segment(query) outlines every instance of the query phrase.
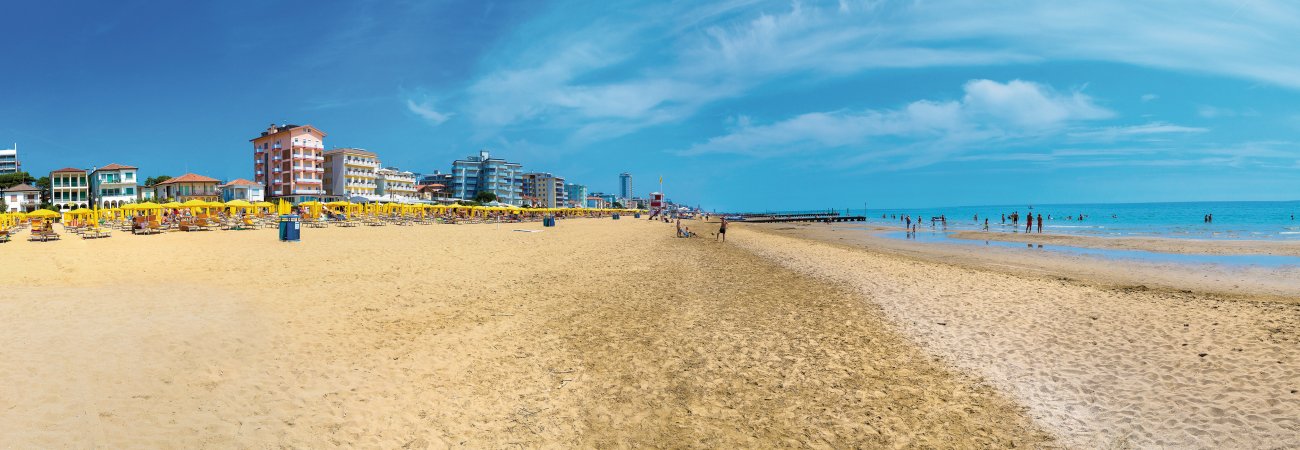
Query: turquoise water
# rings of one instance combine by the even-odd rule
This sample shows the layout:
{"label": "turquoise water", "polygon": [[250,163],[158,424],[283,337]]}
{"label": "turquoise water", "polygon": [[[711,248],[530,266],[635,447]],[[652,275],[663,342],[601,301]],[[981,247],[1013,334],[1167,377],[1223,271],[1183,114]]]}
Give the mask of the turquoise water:
{"label": "turquoise water", "polygon": [[[984,218],[989,218],[990,231],[1023,232],[1023,218],[1019,227],[1011,227],[1010,213],[1044,215],[1044,233],[1098,236],[1140,236],[1206,239],[1300,240],[1300,221],[1294,220],[1293,215],[1300,216],[1300,201],[1283,202],[1218,202],[1034,205],[1032,210],[1025,205],[942,207],[933,208],[859,209],[839,210],[844,213],[865,215],[871,223],[897,226],[902,215],[926,218],[917,229],[929,228],[929,218],[945,215],[949,231],[983,229]],[[1205,214],[1213,214],[1213,223],[1203,223]],[[1001,214],[1008,214],[1006,225],[1001,224]],[[941,224],[936,224],[935,229],[942,229]],[[975,214],[980,217],[977,223],[974,219]],[[1084,220],[1076,220],[1083,214]]]}

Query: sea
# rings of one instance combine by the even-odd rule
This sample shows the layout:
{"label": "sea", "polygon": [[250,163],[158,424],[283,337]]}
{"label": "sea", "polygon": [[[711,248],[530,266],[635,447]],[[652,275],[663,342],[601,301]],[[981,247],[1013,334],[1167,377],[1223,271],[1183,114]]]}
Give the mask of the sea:
{"label": "sea", "polygon": [[[1044,215],[1044,233],[1110,237],[1134,236],[1197,239],[1248,240],[1300,240],[1300,222],[1294,218],[1300,214],[1300,201],[1221,201],[1210,202],[1008,205],[876,209],[872,208],[840,209],[841,214],[866,216],[869,223],[896,226],[904,215],[923,218],[920,227],[929,228],[931,217],[946,216],[948,231],[981,230],[985,219],[989,219],[990,230],[1014,232],[1010,217],[1012,213]],[[1212,215],[1213,221],[1208,223],[1204,220],[1206,215]],[[1006,224],[1002,223],[1002,214],[1007,214]],[[1023,217],[1019,227],[1024,227]]]}

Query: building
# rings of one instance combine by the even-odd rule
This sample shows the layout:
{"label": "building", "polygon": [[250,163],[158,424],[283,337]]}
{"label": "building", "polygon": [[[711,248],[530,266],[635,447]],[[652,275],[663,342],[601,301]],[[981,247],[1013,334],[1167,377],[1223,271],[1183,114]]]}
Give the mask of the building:
{"label": "building", "polygon": [[155,193],[154,186],[139,185],[137,188],[139,202],[154,201],[155,199]]}
{"label": "building", "polygon": [[523,205],[522,180],[523,169],[521,164],[508,162],[499,158],[491,158],[488,150],[483,150],[476,156],[470,156],[465,159],[453,161],[451,191],[454,198],[472,200],[480,192],[490,192],[495,194],[501,203],[519,206]]}
{"label": "building", "polygon": [[449,188],[453,182],[452,175],[448,173],[442,173],[436,169],[433,174],[425,174],[417,177],[417,185],[442,185]]}
{"label": "building", "polygon": [[5,212],[31,212],[36,210],[40,204],[41,193],[39,188],[23,183],[19,184],[3,190],[0,195],[4,199],[5,207]]}
{"label": "building", "polygon": [[81,169],[71,168],[65,168],[50,172],[49,176],[51,185],[50,201],[59,211],[67,211],[79,208],[89,208],[90,187],[87,172]]}
{"label": "building", "polygon": [[555,208],[564,206],[566,195],[564,178],[555,176],[550,173],[536,172],[523,174],[522,192],[525,202],[537,207]]}
{"label": "building", "polygon": [[587,196],[586,199],[586,208],[608,208],[609,204],[602,197],[598,196]]}
{"label": "building", "polygon": [[573,207],[586,207],[586,199],[588,198],[589,194],[587,186],[571,183],[564,186],[565,194],[568,206]]}
{"label": "building", "polygon": [[416,197],[421,200],[438,201],[444,201],[449,200],[450,196],[446,186],[442,184],[429,184],[425,185],[416,185]]}
{"label": "building", "polygon": [[250,202],[259,202],[265,200],[265,195],[264,186],[256,182],[244,179],[237,179],[219,186],[221,201],[226,202],[234,200],[244,200]]}
{"label": "building", "polygon": [[323,182],[324,169],[323,144],[324,132],[310,125],[279,125],[271,124],[261,135],[251,140],[253,147],[255,182],[262,184],[268,197],[287,197],[291,201],[319,200],[325,193]]}
{"label": "building", "polygon": [[21,169],[21,164],[18,158],[18,147],[16,142],[11,149],[0,149],[0,175],[18,173]]}
{"label": "building", "polygon": [[597,193],[593,193],[589,196],[594,196],[598,197],[608,205],[612,206],[618,200],[617,196],[613,194]]}
{"label": "building", "polygon": [[356,196],[372,197],[376,195],[377,183],[376,171],[380,164],[377,154],[365,150],[353,148],[340,148],[324,152],[324,172],[325,188],[328,194],[349,198]]}
{"label": "building", "polygon": [[632,180],[632,174],[625,172],[619,175],[619,183],[620,189],[618,198],[623,199],[630,199],[634,197],[634,194]]}
{"label": "building", "polygon": [[218,189],[219,180],[191,173],[187,174],[158,183],[154,187],[154,198],[158,200],[183,202],[196,199],[207,201],[217,201],[220,196]]}
{"label": "building", "polygon": [[416,179],[414,174],[408,171],[403,171],[394,167],[384,168],[375,170],[376,180],[375,196],[396,200],[405,199],[412,199],[416,198]]}
{"label": "building", "polygon": [[137,178],[138,168],[114,163],[93,170],[90,177],[92,204],[102,208],[114,208],[137,201],[138,178]]}

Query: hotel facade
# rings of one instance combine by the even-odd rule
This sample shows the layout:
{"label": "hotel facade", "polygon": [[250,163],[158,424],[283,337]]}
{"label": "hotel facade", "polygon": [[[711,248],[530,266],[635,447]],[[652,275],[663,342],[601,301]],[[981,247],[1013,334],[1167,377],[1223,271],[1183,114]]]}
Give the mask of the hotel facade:
{"label": "hotel facade", "polygon": [[278,125],[272,124],[256,138],[252,139],[255,181],[263,185],[267,196],[271,198],[285,197],[292,201],[317,200],[326,193],[323,181],[325,166],[323,139],[327,134],[311,125]]}
{"label": "hotel facade", "polygon": [[135,202],[138,196],[137,191],[138,184],[137,179],[138,168],[114,163],[103,167],[94,169],[90,176],[92,203],[101,208],[113,208]]}
{"label": "hotel facade", "polygon": [[563,206],[566,199],[565,182],[564,178],[556,176],[550,173],[540,172],[523,174],[522,192],[526,203],[530,203],[534,206],[539,207],[554,208]]}
{"label": "hotel facade", "polygon": [[220,196],[218,189],[219,180],[191,173],[186,174],[160,182],[153,187],[155,199],[165,201],[169,200],[183,203],[190,200],[217,201]]}
{"label": "hotel facade", "polygon": [[67,211],[79,208],[87,208],[90,204],[90,189],[87,171],[74,168],[66,168],[53,171],[49,175],[51,184],[50,201],[59,211]]}
{"label": "hotel facade", "polygon": [[417,198],[416,187],[416,177],[414,173],[407,171],[403,171],[397,168],[390,167],[375,170],[376,180],[375,195],[388,199],[405,200],[413,199]]}
{"label": "hotel facade", "polygon": [[324,172],[325,188],[328,194],[348,198],[356,196],[370,197],[375,195],[377,187],[376,173],[380,163],[377,154],[365,150],[352,148],[340,148],[324,152]]}
{"label": "hotel facade", "polygon": [[523,206],[522,178],[523,170],[521,164],[509,162],[499,158],[492,158],[487,150],[483,150],[477,155],[454,161],[452,165],[452,177],[451,192],[455,198],[471,200],[480,192],[493,192],[499,202],[516,206]]}
{"label": "hotel facade", "polygon": [[18,158],[17,144],[15,143],[11,149],[0,149],[0,175],[18,173],[21,169],[21,164]]}

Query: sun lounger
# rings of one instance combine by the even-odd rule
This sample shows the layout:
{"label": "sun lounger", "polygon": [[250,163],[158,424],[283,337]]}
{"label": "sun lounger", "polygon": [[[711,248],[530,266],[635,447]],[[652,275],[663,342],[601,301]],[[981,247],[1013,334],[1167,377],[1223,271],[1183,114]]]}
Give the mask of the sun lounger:
{"label": "sun lounger", "polygon": [[84,230],[81,235],[83,239],[94,239],[110,237],[111,235],[111,231],[107,229],[102,228],[98,226],[91,226]]}
{"label": "sun lounger", "polygon": [[10,231],[6,230],[2,230],[4,231],[0,231],[0,243],[6,243],[10,241],[11,239],[11,235]]}

